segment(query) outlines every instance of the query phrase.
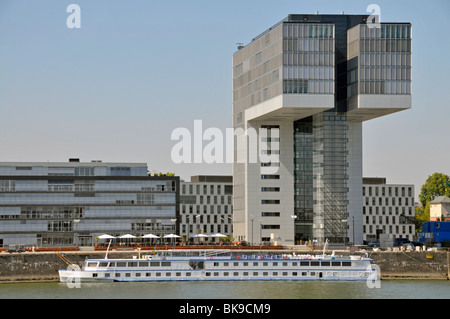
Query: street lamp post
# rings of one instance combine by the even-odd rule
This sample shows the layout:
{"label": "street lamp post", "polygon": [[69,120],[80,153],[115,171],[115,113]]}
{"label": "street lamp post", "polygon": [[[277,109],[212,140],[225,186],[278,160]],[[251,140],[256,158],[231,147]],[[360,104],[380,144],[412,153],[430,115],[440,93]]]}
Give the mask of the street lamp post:
{"label": "street lamp post", "polygon": [[354,222],[355,218],[356,217],[352,216],[352,235],[353,239],[352,244],[355,245],[355,220]]}
{"label": "street lamp post", "polygon": [[[354,216],[351,216],[352,220],[352,245],[354,245],[355,237],[355,233],[354,220],[355,220]],[[347,219],[343,219],[342,222],[347,222],[347,224],[349,220]],[[345,245],[345,238],[344,240],[344,247]]]}
{"label": "street lamp post", "polygon": [[253,227],[254,217],[255,216],[251,215],[250,214],[252,227],[251,232],[251,243],[253,246]]}
{"label": "street lamp post", "polygon": [[292,220],[293,218],[294,228],[294,246],[295,244],[295,220],[299,217],[296,215],[291,215]]}
{"label": "street lamp post", "polygon": [[259,218],[260,230],[260,252],[262,248],[262,224],[260,219]]}
{"label": "street lamp post", "polygon": [[79,221],[80,223],[80,219],[74,219],[73,221],[74,225],[75,241],[76,250],[78,251],[78,240],[79,236],[78,231],[78,226],[77,228]]}

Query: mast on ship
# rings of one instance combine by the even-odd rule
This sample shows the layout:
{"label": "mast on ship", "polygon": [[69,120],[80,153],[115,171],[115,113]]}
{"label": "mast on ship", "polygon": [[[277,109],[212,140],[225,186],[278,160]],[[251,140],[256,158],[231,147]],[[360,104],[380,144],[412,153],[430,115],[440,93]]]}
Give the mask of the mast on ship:
{"label": "mast on ship", "polygon": [[325,258],[325,254],[326,248],[328,244],[328,239],[326,239],[323,250],[323,257],[321,258]]}
{"label": "mast on ship", "polygon": [[108,245],[105,257],[105,259],[107,259],[109,248],[111,244],[111,241],[113,240],[110,240]]}

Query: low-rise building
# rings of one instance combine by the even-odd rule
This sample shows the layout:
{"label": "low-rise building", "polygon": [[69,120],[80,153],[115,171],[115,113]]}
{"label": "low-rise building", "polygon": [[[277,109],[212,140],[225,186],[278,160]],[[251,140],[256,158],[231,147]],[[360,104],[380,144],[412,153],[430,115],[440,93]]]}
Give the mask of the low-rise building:
{"label": "low-rise building", "polygon": [[178,232],[177,226],[179,191],[179,176],[148,176],[147,164],[141,163],[105,163],[101,161],[82,162],[78,159],[72,159],[65,163],[57,162],[24,163],[20,162],[0,163],[0,247],[17,244],[42,247],[61,246],[94,246],[97,237],[105,233],[115,236],[130,234],[138,237],[148,233],[160,235]]}
{"label": "low-rise building", "polygon": [[393,240],[397,238],[406,238],[412,241],[415,235],[415,226],[414,221],[415,213],[414,190],[414,185],[406,184],[386,184],[386,178],[363,178],[363,232],[365,241],[380,241],[381,237]]}
{"label": "low-rise building", "polygon": [[[192,176],[190,181],[181,181],[180,202],[180,213],[179,224],[180,234],[186,240],[197,234],[208,235],[219,233],[228,236],[232,236],[233,232],[233,212],[232,199],[233,193],[232,176],[198,175],[200,176]],[[211,237],[207,241],[218,241],[217,237]]]}
{"label": "low-rise building", "polygon": [[450,221],[450,198],[449,198],[445,196],[439,196],[434,199],[434,200],[430,202],[430,221]]}

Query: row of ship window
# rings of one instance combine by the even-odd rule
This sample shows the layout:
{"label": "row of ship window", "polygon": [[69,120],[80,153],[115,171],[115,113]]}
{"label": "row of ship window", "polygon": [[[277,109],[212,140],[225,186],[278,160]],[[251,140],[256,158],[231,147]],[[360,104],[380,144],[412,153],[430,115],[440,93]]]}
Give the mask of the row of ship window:
{"label": "row of ship window", "polygon": [[[299,266],[322,266],[326,267],[331,266],[335,266],[339,267],[341,266],[350,267],[352,262],[348,261],[349,262],[343,261],[344,262],[336,261],[298,261],[300,262],[294,261],[288,262],[270,262],[270,266],[279,266],[279,264],[282,266],[288,266],[292,267]],[[269,267],[269,262],[255,262],[243,262],[241,263],[237,262],[233,262],[233,266],[251,266],[260,266],[260,265]],[[220,266],[224,267],[229,266],[228,262],[221,263],[217,262],[214,262],[214,267],[220,267]]]}
{"label": "row of ship window", "polygon": [[[122,277],[129,278],[133,276],[136,277],[172,277],[173,275],[176,277],[191,277],[193,273],[189,272],[174,272],[166,272],[164,273],[160,272],[156,272],[153,276],[151,272],[142,273],[137,272],[135,273],[115,273],[114,277],[118,278]],[[222,276],[227,277],[231,275],[235,277],[243,276],[246,277],[250,276],[250,274],[254,277],[261,276],[259,272],[225,272],[221,273],[217,272],[206,272],[205,275],[207,277],[217,277]],[[276,277],[281,275],[282,276],[316,276],[316,271],[290,272],[280,272],[274,271],[269,275],[269,272],[262,272],[262,276],[270,276]],[[338,276],[338,272],[327,272],[327,276]],[[110,278],[112,277],[110,273],[104,273],[104,278]],[[99,273],[93,273],[91,277],[98,278]],[[318,276],[322,278],[322,272],[317,272]]]}
{"label": "row of ship window", "polygon": [[[171,267],[171,262],[167,261],[160,262],[138,261],[133,262],[99,262],[101,263],[94,262],[88,263],[87,267],[111,267],[109,268],[118,267]],[[292,267],[301,266],[321,266],[325,267],[332,266],[341,267],[339,266],[350,267],[352,262],[348,261],[297,261],[283,262],[271,261],[270,266],[288,266]],[[241,266],[245,267],[248,266],[269,266],[269,261],[261,262],[249,262],[245,261],[243,262],[213,262],[213,267],[228,267],[231,263],[233,267]]]}

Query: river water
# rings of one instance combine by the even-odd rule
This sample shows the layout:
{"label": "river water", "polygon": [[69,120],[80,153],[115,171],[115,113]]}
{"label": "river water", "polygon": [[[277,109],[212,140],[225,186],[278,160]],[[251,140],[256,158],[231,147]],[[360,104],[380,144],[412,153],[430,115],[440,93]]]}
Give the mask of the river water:
{"label": "river water", "polygon": [[425,299],[450,299],[450,281],[402,280],[381,280],[378,287],[363,281],[358,282],[304,281],[242,281],[192,282],[155,282],[147,283],[143,282],[127,283],[114,282],[108,283],[83,283],[78,287],[70,287],[65,283],[34,283],[0,284],[0,299],[122,299],[219,299],[223,300],[232,299],[274,299]]}

